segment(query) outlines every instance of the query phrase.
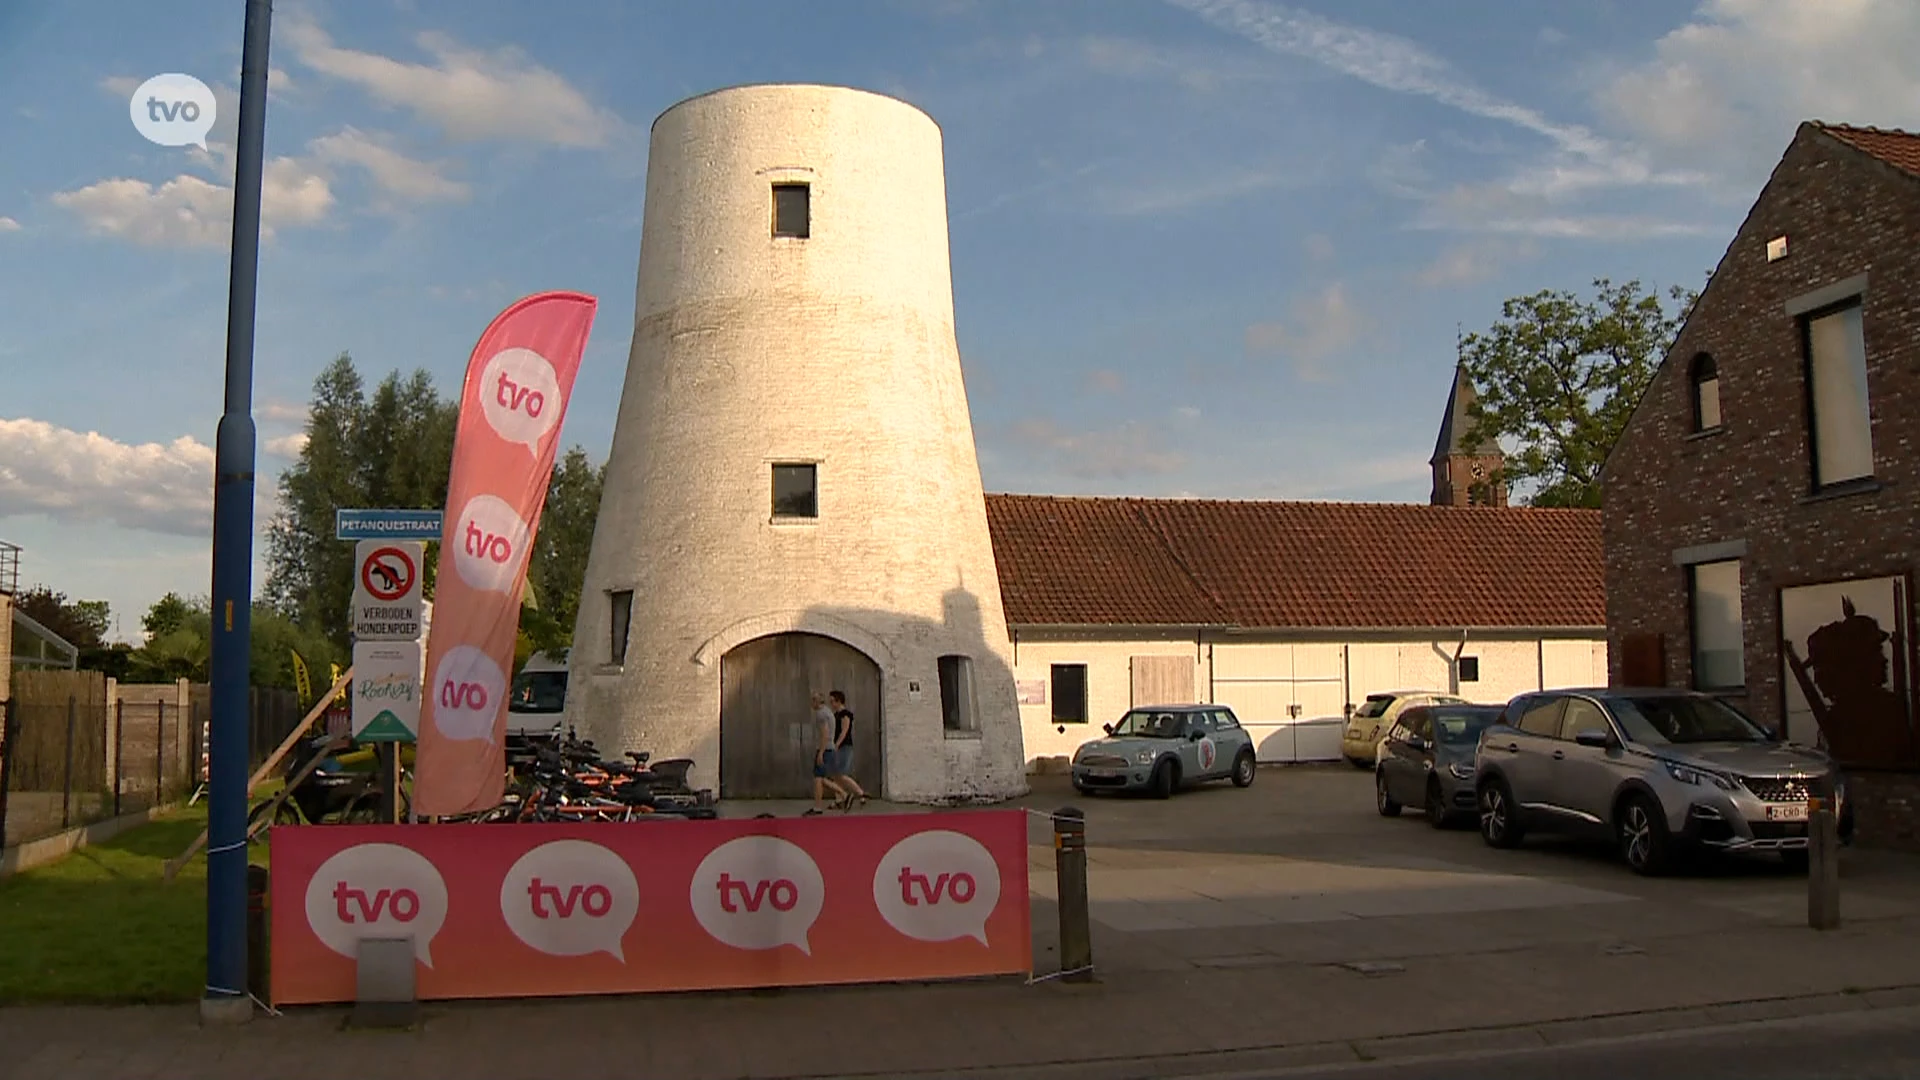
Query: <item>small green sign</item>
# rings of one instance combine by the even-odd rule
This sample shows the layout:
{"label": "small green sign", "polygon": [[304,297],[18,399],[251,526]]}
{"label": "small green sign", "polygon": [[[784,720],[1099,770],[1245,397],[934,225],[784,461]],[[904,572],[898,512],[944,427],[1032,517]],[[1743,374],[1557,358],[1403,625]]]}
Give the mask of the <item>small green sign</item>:
{"label": "small green sign", "polygon": [[355,740],[361,742],[415,742],[414,733],[390,710],[382,709],[364,729],[354,735]]}

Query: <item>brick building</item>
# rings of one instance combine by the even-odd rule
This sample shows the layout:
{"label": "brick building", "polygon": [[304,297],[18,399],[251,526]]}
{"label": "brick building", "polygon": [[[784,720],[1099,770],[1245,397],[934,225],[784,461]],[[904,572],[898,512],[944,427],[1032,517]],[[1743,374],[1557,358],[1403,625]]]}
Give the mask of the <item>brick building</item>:
{"label": "brick building", "polygon": [[1920,848],[1920,737],[1914,732],[1912,588],[1920,509],[1920,232],[1920,135],[1809,122],[1800,126],[1669,352],[1606,466],[1604,527],[1611,675],[1616,684],[1692,686],[1721,695],[1794,741],[1823,744],[1847,766],[1861,843]]}

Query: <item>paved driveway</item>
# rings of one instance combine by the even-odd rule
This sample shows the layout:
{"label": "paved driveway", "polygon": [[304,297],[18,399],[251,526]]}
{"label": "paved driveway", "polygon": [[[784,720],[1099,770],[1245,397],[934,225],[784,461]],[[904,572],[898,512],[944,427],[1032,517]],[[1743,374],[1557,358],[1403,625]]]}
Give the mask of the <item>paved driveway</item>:
{"label": "paved driveway", "polygon": [[[1594,942],[1627,955],[1652,947],[1664,936],[1722,932],[1740,925],[1805,925],[1806,881],[1773,860],[1726,860],[1658,880],[1636,877],[1606,849],[1539,838],[1514,851],[1490,850],[1471,827],[1436,831],[1412,810],[1395,819],[1381,818],[1374,808],[1371,775],[1343,766],[1264,767],[1249,790],[1219,785],[1182,793],[1169,800],[1077,796],[1060,777],[1034,777],[1034,793],[1021,804],[1038,812],[1075,804],[1088,814],[1089,880],[1097,966],[1110,971],[1298,963],[1355,963],[1370,971],[1379,961]],[[1843,860],[1843,914],[1850,923],[1920,914],[1920,859],[1849,849]],[[1038,968],[1045,969],[1058,933],[1050,823],[1036,815],[1029,835]]]}

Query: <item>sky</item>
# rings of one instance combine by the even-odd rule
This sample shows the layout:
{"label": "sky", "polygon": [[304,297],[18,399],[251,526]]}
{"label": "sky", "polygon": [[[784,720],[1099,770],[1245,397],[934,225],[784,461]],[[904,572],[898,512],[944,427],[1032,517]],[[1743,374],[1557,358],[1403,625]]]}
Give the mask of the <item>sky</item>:
{"label": "sky", "polygon": [[[562,436],[598,461],[607,454],[630,342],[649,125],[680,99],[737,83],[816,82],[878,90],[922,107],[943,129],[958,336],[984,482],[988,491],[1423,502],[1459,333],[1491,326],[1506,298],[1545,289],[1588,290],[1594,278],[1701,286],[1801,120],[1920,128],[1920,4],[1909,0],[1295,0],[848,0],[802,5],[766,0],[582,0],[564,5],[488,0],[280,0],[274,7],[254,392],[260,442],[257,527],[275,513],[277,475],[297,454],[313,378],[344,351],[368,379],[424,367],[451,394],[480,330],[514,298],[549,289],[581,289],[602,304]],[[140,614],[164,592],[209,592],[213,449],[222,389],[243,3],[7,0],[0,13],[0,539],[22,546],[21,582],[112,603],[116,639],[138,641]],[[219,115],[206,150],[149,144],[129,120],[129,95],[152,74],[190,73],[215,87]]]}

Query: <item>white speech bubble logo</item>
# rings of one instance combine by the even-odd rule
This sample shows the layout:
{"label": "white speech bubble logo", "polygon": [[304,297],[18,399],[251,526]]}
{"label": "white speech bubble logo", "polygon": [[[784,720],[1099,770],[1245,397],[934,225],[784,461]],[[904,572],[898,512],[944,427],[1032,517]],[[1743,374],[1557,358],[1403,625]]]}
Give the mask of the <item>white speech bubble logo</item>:
{"label": "white speech bubble logo", "polygon": [[311,929],[326,946],[342,956],[355,959],[360,939],[411,937],[417,961],[432,968],[430,945],[446,919],[448,898],[445,882],[430,860],[408,848],[390,843],[365,843],[341,850],[321,864],[310,880],[305,897],[306,916]]}
{"label": "white speech bubble logo", "polygon": [[811,956],[808,934],[824,905],[824,880],[816,863],[801,847],[775,836],[743,836],[720,845],[701,862],[690,885],[690,903],[699,922],[714,939],[738,949],[765,950],[788,944]]}
{"label": "white speech bubble logo", "polygon": [[451,648],[436,667],[432,686],[435,726],[447,738],[455,740],[484,740],[492,743],[494,726],[506,689],[506,677],[500,666],[481,649],[468,645]]}
{"label": "white speech bubble logo", "polygon": [[141,135],[155,144],[172,147],[193,145],[207,150],[206,136],[216,121],[216,102],[212,91],[204,82],[190,75],[170,73],[151,77],[136,89],[129,103],[130,118]]}
{"label": "white speech bubble logo", "polygon": [[998,867],[988,850],[971,836],[947,830],[930,830],[913,834],[896,843],[882,859],[875,872],[873,887],[875,904],[885,920],[902,934],[923,941],[938,942],[970,937],[987,946],[985,924],[1000,899],[1001,882]]}
{"label": "white speech bubble logo", "polygon": [[494,495],[480,495],[470,500],[460,513],[453,536],[455,563],[462,580],[475,589],[509,594],[519,579],[528,546],[529,528],[510,504]]}
{"label": "white speech bubble logo", "polygon": [[482,369],[479,390],[483,411],[490,425],[505,440],[526,445],[537,457],[541,442],[557,425],[564,409],[561,390],[552,365],[544,356],[531,350],[517,347],[503,350],[489,359]]}
{"label": "white speech bubble logo", "polygon": [[627,862],[601,845],[579,840],[559,840],[540,845],[519,858],[503,879],[500,901],[503,917],[514,934],[531,948],[550,955],[567,957],[606,952],[625,963],[621,942],[638,913],[639,891],[635,875]]}

